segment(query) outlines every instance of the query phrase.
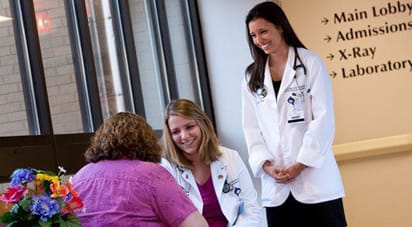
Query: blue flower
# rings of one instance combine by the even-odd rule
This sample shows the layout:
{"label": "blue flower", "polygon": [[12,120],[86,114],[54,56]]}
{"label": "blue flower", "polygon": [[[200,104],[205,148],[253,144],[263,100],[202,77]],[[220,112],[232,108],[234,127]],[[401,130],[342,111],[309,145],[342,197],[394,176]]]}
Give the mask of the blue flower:
{"label": "blue flower", "polygon": [[49,219],[54,215],[58,213],[59,213],[60,209],[58,204],[57,201],[46,196],[33,196],[32,199],[32,203],[30,207],[30,210],[33,215],[39,215],[41,220],[45,222]]}
{"label": "blue flower", "polygon": [[34,172],[30,169],[17,169],[12,173],[11,178],[12,178],[10,184],[12,186],[18,186],[23,183],[31,182],[31,181],[35,180],[35,176]]}

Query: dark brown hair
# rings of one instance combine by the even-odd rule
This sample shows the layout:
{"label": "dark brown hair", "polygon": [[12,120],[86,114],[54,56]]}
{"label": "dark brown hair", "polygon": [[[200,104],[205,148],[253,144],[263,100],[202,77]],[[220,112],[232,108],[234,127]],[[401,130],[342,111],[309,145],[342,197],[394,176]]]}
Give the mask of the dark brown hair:
{"label": "dark brown hair", "polygon": [[267,54],[253,43],[253,39],[250,34],[249,25],[250,22],[257,19],[263,19],[271,23],[276,27],[282,31],[283,37],[285,41],[289,46],[296,47],[300,47],[305,48],[304,44],[300,41],[289,22],[286,15],[279,5],[273,2],[267,1],[268,2],[263,2],[256,5],[250,10],[247,16],[245,21],[246,25],[247,37],[249,48],[254,62],[246,68],[246,75],[250,75],[250,79],[248,84],[251,92],[255,92],[259,88],[263,87],[264,74],[265,66],[267,58]]}

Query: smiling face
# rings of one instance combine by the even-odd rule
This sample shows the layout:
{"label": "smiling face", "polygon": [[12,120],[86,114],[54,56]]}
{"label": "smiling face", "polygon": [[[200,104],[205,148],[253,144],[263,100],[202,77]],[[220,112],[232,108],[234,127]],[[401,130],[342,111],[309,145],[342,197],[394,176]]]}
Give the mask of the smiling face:
{"label": "smiling face", "polygon": [[266,20],[262,18],[258,18],[249,22],[248,26],[249,30],[249,34],[253,41],[254,45],[263,50],[267,55],[276,53],[286,46],[287,46],[285,41],[282,35],[281,29],[277,27],[273,24]]}
{"label": "smiling face", "polygon": [[178,148],[184,152],[184,154],[188,159],[193,160],[194,157],[198,157],[200,143],[201,145],[202,135],[201,130],[196,121],[192,119],[180,116],[175,115],[171,115],[168,120],[168,125],[172,139],[175,144]]}

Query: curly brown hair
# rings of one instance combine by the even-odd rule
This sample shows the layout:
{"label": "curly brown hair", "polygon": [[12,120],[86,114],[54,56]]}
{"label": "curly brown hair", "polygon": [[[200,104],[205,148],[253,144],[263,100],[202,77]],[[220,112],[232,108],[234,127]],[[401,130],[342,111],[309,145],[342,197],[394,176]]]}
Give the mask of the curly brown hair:
{"label": "curly brown hair", "polygon": [[113,160],[124,159],[139,160],[151,162],[160,162],[161,156],[161,149],[158,143],[156,135],[151,126],[140,116],[136,114],[124,112],[121,112],[113,115],[102,124],[91,139],[91,144],[84,155],[87,162],[97,162],[101,160]]}

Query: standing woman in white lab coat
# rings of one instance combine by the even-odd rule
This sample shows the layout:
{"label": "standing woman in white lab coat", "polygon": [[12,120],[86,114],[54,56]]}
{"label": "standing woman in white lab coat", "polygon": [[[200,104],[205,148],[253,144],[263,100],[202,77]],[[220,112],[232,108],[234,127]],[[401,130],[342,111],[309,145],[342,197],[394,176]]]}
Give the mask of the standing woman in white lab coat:
{"label": "standing woman in white lab coat", "polygon": [[220,146],[212,125],[209,119],[199,106],[190,100],[178,99],[170,102],[166,107],[164,119],[163,135],[161,141],[165,157],[162,161],[162,165],[174,176],[182,188],[205,218],[210,226],[215,227],[238,226],[258,226],[263,216],[263,211],[257,201],[257,194],[247,169],[237,152],[228,148]]}
{"label": "standing woman in white lab coat", "polygon": [[261,178],[262,186],[262,204],[266,209],[267,221],[269,226],[300,226],[333,227],[346,226],[344,211],[342,200],[344,193],[343,183],[332,150],[335,128],[333,104],[332,87],[326,67],[320,58],[305,47],[296,35],[282,9],[273,2],[264,2],[256,5],[250,10],[246,18],[246,23],[248,42],[254,62],[247,67],[246,76],[241,86],[242,100],[242,116],[243,128],[249,154],[249,163],[254,175]]}

